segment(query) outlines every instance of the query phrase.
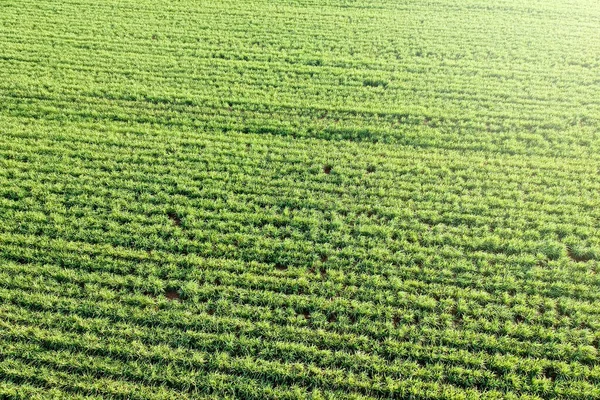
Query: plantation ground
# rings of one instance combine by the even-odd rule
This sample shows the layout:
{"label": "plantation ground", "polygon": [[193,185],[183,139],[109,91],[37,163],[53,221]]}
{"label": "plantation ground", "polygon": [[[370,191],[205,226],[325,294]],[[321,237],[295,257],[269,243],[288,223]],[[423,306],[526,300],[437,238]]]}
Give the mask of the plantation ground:
{"label": "plantation ground", "polygon": [[73,398],[168,399],[233,398],[591,399],[600,398],[600,298],[598,262],[600,258],[600,3],[594,0],[405,0],[192,1],[188,0],[2,0],[0,8],[0,398]]}

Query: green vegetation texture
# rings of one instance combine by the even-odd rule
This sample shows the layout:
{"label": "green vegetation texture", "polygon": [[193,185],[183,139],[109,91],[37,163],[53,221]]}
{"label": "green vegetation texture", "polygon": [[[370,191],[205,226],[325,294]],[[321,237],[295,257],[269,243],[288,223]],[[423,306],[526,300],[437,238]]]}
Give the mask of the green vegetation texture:
{"label": "green vegetation texture", "polygon": [[600,399],[600,3],[596,0],[166,0],[1,0],[0,5],[0,398],[74,399]]}

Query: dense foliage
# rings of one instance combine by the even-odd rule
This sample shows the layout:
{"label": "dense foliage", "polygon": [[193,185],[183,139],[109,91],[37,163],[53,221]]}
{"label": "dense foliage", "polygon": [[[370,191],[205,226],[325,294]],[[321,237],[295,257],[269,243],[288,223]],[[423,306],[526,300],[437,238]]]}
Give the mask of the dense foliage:
{"label": "dense foliage", "polygon": [[285,399],[401,398],[422,399],[600,399],[600,232],[600,3],[592,0],[405,0],[200,0],[2,0],[0,8],[0,398],[94,398],[161,399],[212,398]]}

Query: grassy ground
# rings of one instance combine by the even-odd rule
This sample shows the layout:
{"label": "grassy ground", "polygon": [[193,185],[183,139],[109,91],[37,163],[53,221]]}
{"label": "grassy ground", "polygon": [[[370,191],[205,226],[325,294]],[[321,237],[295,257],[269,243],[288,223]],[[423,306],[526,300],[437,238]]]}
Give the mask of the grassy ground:
{"label": "grassy ground", "polygon": [[597,274],[600,257],[600,3],[590,0],[309,1],[3,0],[0,9],[0,398],[123,398],[140,399],[237,398],[600,399],[600,279]]}

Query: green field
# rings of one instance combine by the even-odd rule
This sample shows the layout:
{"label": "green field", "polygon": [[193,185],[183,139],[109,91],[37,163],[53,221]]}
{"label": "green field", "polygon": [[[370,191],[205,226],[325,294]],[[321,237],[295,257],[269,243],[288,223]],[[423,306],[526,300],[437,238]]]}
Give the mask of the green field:
{"label": "green field", "polygon": [[596,0],[20,0],[0,0],[0,398],[41,399],[600,399],[600,3]]}

